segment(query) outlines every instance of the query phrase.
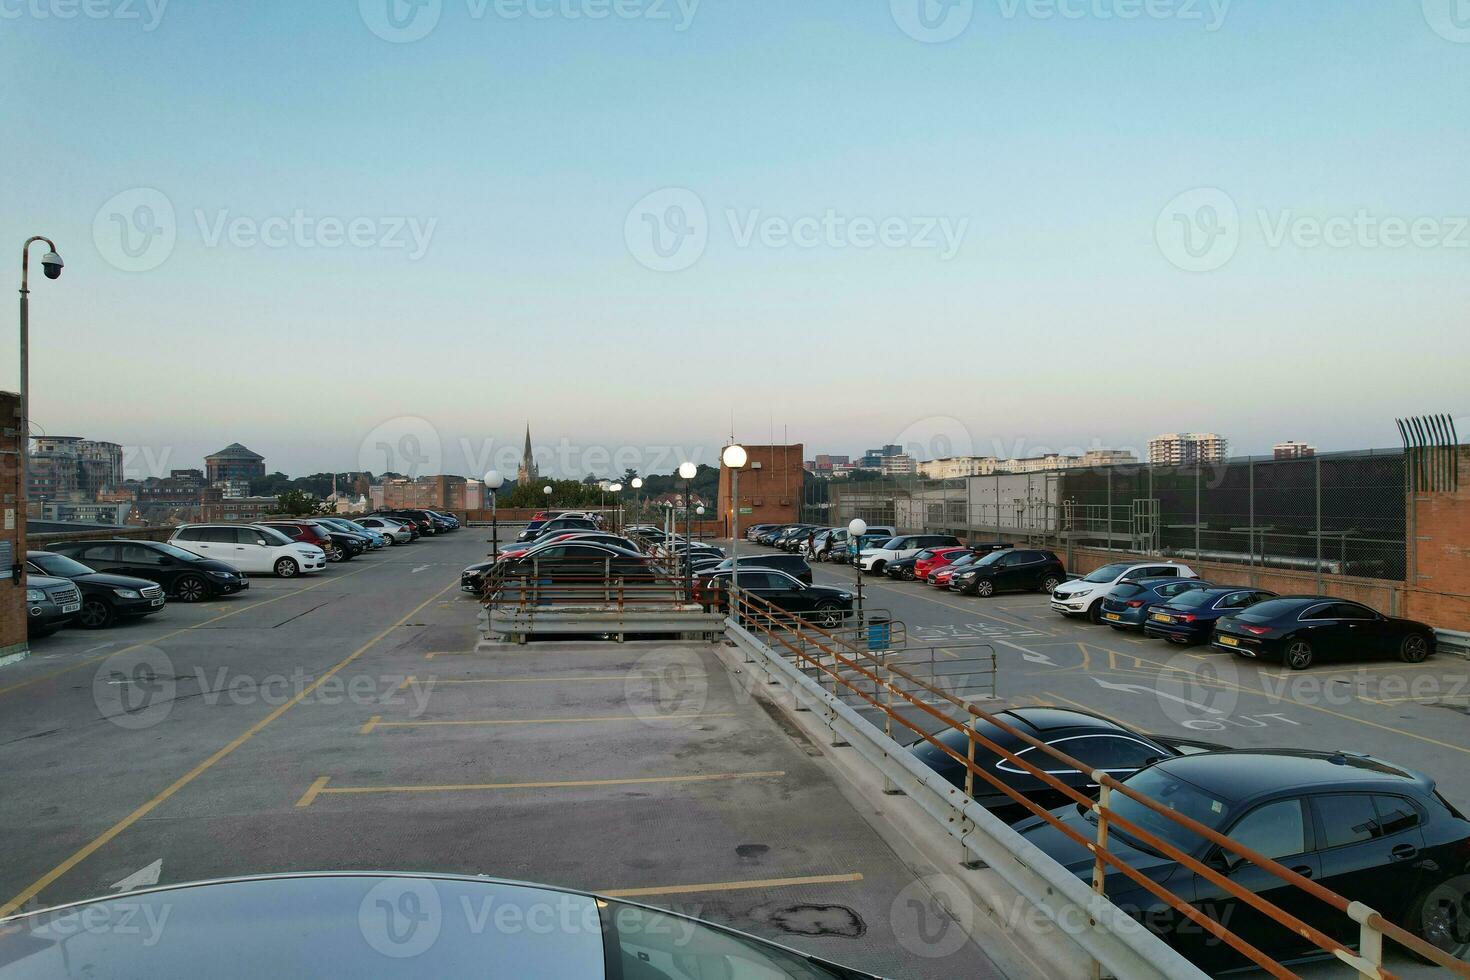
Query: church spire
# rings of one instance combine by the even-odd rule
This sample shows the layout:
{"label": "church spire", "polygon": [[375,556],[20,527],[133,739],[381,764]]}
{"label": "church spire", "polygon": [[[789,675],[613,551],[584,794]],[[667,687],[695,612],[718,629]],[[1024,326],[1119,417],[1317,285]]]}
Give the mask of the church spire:
{"label": "church spire", "polygon": [[538,475],[533,456],[529,422],[527,422],[523,456],[517,475],[517,482],[523,484],[537,480]]}

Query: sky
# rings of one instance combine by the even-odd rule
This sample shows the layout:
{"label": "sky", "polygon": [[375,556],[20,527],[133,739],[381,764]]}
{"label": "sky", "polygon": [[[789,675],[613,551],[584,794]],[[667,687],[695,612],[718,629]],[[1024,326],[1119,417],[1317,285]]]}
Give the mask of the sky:
{"label": "sky", "polygon": [[[1470,424],[1465,368],[1470,361],[1470,3],[1465,0],[801,0],[254,0],[0,0],[0,63],[7,65],[0,227],[15,249],[31,233],[51,236],[67,263],[62,279],[32,281],[32,431],[108,439],[128,446],[130,475],[159,475],[239,440],[288,473],[359,469],[478,474],[489,464],[513,470],[526,428],[559,475],[672,469],[682,457],[712,463],[725,440],[803,442],[811,456],[899,442],[922,457],[1132,447],[1163,431],[1218,431],[1242,454],[1297,438],[1325,450],[1397,445],[1394,417],[1444,411]],[[14,353],[0,367],[0,385],[17,385]]]}

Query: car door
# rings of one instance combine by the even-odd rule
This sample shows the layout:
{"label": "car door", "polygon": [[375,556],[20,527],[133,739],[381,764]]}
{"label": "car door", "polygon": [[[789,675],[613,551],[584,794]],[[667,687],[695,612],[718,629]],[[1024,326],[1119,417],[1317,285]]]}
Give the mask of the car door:
{"label": "car door", "polygon": [[1348,633],[1354,644],[1364,656],[1380,656],[1397,652],[1397,634],[1387,619],[1368,607],[1357,603],[1344,601],[1338,603],[1336,611],[1346,625]]}
{"label": "car door", "polygon": [[[1417,806],[1405,797],[1358,792],[1313,795],[1310,800],[1319,832],[1320,883],[1347,898],[1368,904],[1390,916],[1409,907],[1423,885],[1421,814]],[[1357,940],[1359,927],[1344,915],[1325,916],[1319,927],[1340,940]]]}
{"label": "car door", "polygon": [[1001,555],[994,563],[992,567],[992,578],[998,591],[1009,591],[1024,588],[1020,583],[1025,575],[1024,563],[1026,552],[1016,552],[1012,551]]}
{"label": "car door", "polygon": [[251,573],[267,573],[273,571],[277,545],[273,544],[267,536],[258,529],[247,527],[232,528],[235,539],[235,558],[230,562],[241,570]]}
{"label": "car door", "polygon": [[132,574],[119,569],[120,547],[113,543],[98,543],[74,550],[68,549],[56,549],[99,572],[107,572],[115,574]]}
{"label": "car door", "polygon": [[[180,563],[159,551],[141,544],[131,543],[121,543],[115,546],[118,558],[113,567],[105,570],[113,571],[117,574],[141,578],[167,586],[169,578],[177,571]],[[98,567],[90,561],[84,561],[85,564]],[[193,551],[187,544],[183,546],[185,550]]]}
{"label": "car door", "polygon": [[[1225,834],[1238,843],[1313,880],[1320,879],[1321,864],[1314,850],[1310,817],[1303,800],[1291,797],[1259,803],[1237,819]],[[1195,897],[1192,903],[1231,931],[1264,952],[1279,958],[1316,947],[1281,926],[1275,919],[1254,908],[1198,874],[1194,878]],[[1212,847],[1203,861],[1240,888],[1257,895],[1300,919],[1314,916],[1323,903],[1270,873],[1221,848]],[[1231,958],[1218,940],[1196,929],[1190,944],[1201,958],[1216,964],[1222,957]]]}
{"label": "car door", "polygon": [[187,541],[182,547],[208,558],[233,563],[236,544],[233,529],[221,527],[202,527],[187,529],[180,533],[180,540]]}

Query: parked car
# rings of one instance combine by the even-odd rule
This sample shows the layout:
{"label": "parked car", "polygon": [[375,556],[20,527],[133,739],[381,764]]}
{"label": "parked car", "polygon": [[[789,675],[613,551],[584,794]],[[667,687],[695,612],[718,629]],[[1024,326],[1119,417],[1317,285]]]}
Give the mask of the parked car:
{"label": "parked car", "polygon": [[987,597],[1000,592],[1017,591],[1039,591],[1051,593],[1063,584],[1066,578],[1065,568],[1059,557],[1049,550],[1031,549],[1005,549],[986,552],[965,568],[956,571],[948,585],[952,592]]}
{"label": "parked car", "polygon": [[61,554],[44,551],[30,551],[27,555],[27,571],[36,575],[71,580],[80,590],[81,606],[76,615],[76,624],[87,629],[106,628],[118,620],[137,618],[157,612],[164,608],[166,600],[162,586],[150,580],[103,573]]}
{"label": "parked car", "polygon": [[1215,586],[1181,593],[1152,609],[1144,623],[1145,636],[1158,637],[1184,644],[1208,642],[1212,637],[1216,622],[1223,617],[1233,615],[1264,600],[1279,597],[1273,592],[1249,588]]}
{"label": "parked car", "polygon": [[968,551],[964,546],[956,545],[948,545],[934,548],[925,548],[914,555],[913,578],[922,581],[928,581],[930,569],[949,564],[956,558]]}
{"label": "parked car", "polygon": [[[749,567],[742,558],[738,571],[740,588],[786,612],[795,614],[826,629],[834,629],[841,626],[851,612],[854,594],[837,588],[807,584],[784,572],[769,568]],[[736,573],[734,569],[702,577],[697,581],[694,596],[696,601],[710,608],[725,608],[730,579]]]}
{"label": "parked car", "polygon": [[461,590],[476,595],[482,595],[485,588],[486,575],[498,564],[493,559],[468,565],[461,573]]}
{"label": "parked car", "polygon": [[950,535],[914,534],[893,537],[882,543],[864,548],[859,553],[858,559],[859,567],[865,572],[882,573],[887,561],[914,556],[923,550],[949,546],[959,546],[958,538]]}
{"label": "parked car", "polygon": [[301,541],[295,541],[273,525],[181,525],[171,536],[170,542],[181,548],[227,563],[233,568],[250,574],[272,574],[285,578],[326,568],[326,556],[320,547]]}
{"label": "parked car", "polygon": [[[792,576],[806,584],[813,584],[813,574],[811,566],[802,555],[766,554],[740,555],[739,560],[740,568],[759,568],[776,569]],[[733,566],[733,559],[723,558],[713,566],[713,571],[729,571]]]}
{"label": "parked car", "polygon": [[66,578],[37,574],[27,574],[25,578],[27,613],[27,637],[34,638],[48,636],[70,625],[82,608],[81,593],[79,587]]}
{"label": "parked car", "polygon": [[767,531],[778,527],[778,525],[767,523],[752,524],[744,530],[744,537],[749,541],[755,541],[759,535]]}
{"label": "parked car", "polygon": [[[1372,906],[1433,943],[1457,938],[1437,917],[1464,911],[1430,907],[1436,888],[1470,872],[1470,822],[1440,795],[1428,776],[1371,757],[1346,753],[1280,749],[1208,752],[1159,762],[1124,780],[1130,789],[1197,821],[1345,897]],[[1117,822],[1109,821],[1108,850],[1138,871],[1229,926],[1230,930],[1280,962],[1318,951],[1315,945],[1208,880],[1130,836]],[[1316,898],[1117,792],[1110,795],[1115,812],[1229,878],[1234,888],[1256,894],[1346,944],[1357,945],[1361,926]],[[1160,899],[1118,871],[1109,868],[1104,884],[1109,900],[1159,934],[1202,969],[1212,974],[1250,965],[1240,955],[1191,924]],[[1095,861],[1092,851],[1036,816],[1014,828],[1029,842],[1082,878],[1090,881]],[[1096,814],[1078,805],[1051,811],[1067,827],[1089,841],[1096,838]]]}
{"label": "parked car", "polygon": [[502,558],[503,566],[498,574],[502,581],[536,581],[544,585],[561,584],[594,589],[605,580],[609,582],[620,579],[630,583],[653,580],[659,573],[646,554],[600,544],[587,544],[571,541],[550,543],[532,548],[522,554]]}
{"label": "parked car", "polygon": [[968,550],[951,556],[952,560],[945,564],[934,565],[930,568],[925,581],[933,587],[948,590],[955,575],[973,567],[984,554]]}
{"label": "parked car", "polygon": [[530,525],[517,536],[516,542],[526,542],[541,539],[559,532],[570,531],[600,531],[599,526],[593,521],[580,517],[569,517],[552,519],[534,527]]}
{"label": "parked car", "polygon": [[390,543],[390,539],[384,534],[376,530],[365,527],[345,518],[329,517],[317,517],[317,522],[347,533],[356,534],[366,539],[369,550],[379,550],[385,547]]}
{"label": "parked car", "polygon": [[[1051,775],[1065,785],[1094,797],[1098,788],[1091,780],[1091,772],[1100,769],[1120,780],[1153,763],[1183,755],[1223,748],[1214,744],[1146,734],[1090,712],[1063,708],[1010,708],[994,715],[998,720],[1069,755],[1091,768],[1085,773],[1072,769],[992,722],[976,718],[974,725],[976,733]],[[975,763],[1043,809],[1053,809],[1069,802],[1062,793],[978,742],[975,749]],[[922,737],[907,746],[912,755],[958,788],[965,788],[967,766]],[[1001,819],[1011,824],[1033,815],[1032,811],[1010,798],[978,774],[972,780],[974,799]],[[937,740],[964,758],[969,748],[965,732],[951,727],[938,734]]]}
{"label": "parked car", "polygon": [[1422,622],[1385,616],[1360,603],[1324,596],[1289,596],[1266,600],[1217,621],[1214,632],[1214,646],[1248,658],[1267,658],[1280,661],[1293,670],[1305,669],[1321,659],[1347,659],[1394,658],[1406,663],[1420,663],[1436,651],[1436,636],[1432,628]]}
{"label": "parked car", "polygon": [[388,538],[391,544],[406,544],[414,540],[419,536],[416,530],[410,525],[386,517],[374,515],[360,518],[353,522],[371,531],[376,531]]}
{"label": "parked car", "polygon": [[889,578],[902,581],[913,581],[915,577],[915,566],[920,556],[915,556],[907,558],[893,560],[886,563],[883,574]]}
{"label": "parked car", "polygon": [[311,522],[319,529],[326,533],[332,545],[338,553],[337,561],[347,561],[367,552],[371,548],[367,536],[356,532],[342,530],[318,518]]}
{"label": "parked car", "polygon": [[453,529],[449,521],[427,510],[414,508],[386,508],[379,512],[391,517],[399,517],[411,519],[418,523],[422,532],[431,535],[445,533]]}
{"label": "parked car", "polygon": [[[272,529],[291,540],[300,544],[312,546],[321,552],[326,561],[340,560],[332,556],[337,549],[329,532],[309,520],[270,520],[257,523],[251,526]],[[246,567],[247,572],[253,570]]]}
{"label": "parked car", "polygon": [[640,545],[627,537],[600,531],[566,531],[545,536],[542,540],[548,543],[552,541],[576,541],[582,543],[596,543],[605,544],[636,552],[642,550]]}
{"label": "parked car", "polygon": [[1166,577],[1197,578],[1196,573],[1187,566],[1171,562],[1116,562],[1102,566],[1081,578],[1062,582],[1052,589],[1051,609],[1065,616],[1084,615],[1095,623],[1101,622],[1102,602],[1115,586],[1125,579],[1162,578]]}
{"label": "parked car", "polygon": [[232,564],[167,543],[146,540],[117,539],[68,541],[49,545],[49,551],[70,557],[97,571],[153,581],[164,587],[166,594],[186,602],[194,602],[237,593],[250,588],[248,576]]}
{"label": "parked car", "polygon": [[1172,577],[1159,579],[1130,579],[1115,586],[1104,599],[1101,611],[1101,620],[1116,630],[1142,630],[1151,610],[1184,593],[1212,588],[1214,584],[1200,579],[1184,579]]}

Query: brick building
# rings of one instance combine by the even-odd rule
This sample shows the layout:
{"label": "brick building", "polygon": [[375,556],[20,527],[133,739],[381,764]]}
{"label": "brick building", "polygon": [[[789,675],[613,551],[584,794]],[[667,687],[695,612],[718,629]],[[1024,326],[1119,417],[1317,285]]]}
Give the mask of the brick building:
{"label": "brick building", "polygon": [[383,498],[380,506],[390,508],[464,509],[467,479],[460,476],[440,475],[412,480],[402,479],[387,481],[383,484]]}
{"label": "brick building", "polygon": [[[804,485],[803,444],[786,445],[744,446],[748,455],[747,465],[739,472],[738,524],[743,528],[755,523],[789,523],[798,520]],[[732,519],[731,470],[722,466],[720,471],[719,494],[719,513],[728,533],[729,523]]]}
{"label": "brick building", "polygon": [[20,481],[19,462],[21,420],[18,394],[0,391],[0,518],[0,597],[0,663],[25,656],[28,650],[24,575],[19,570],[19,564],[26,552],[25,520],[22,514],[24,500]]}
{"label": "brick building", "polygon": [[205,457],[207,482],[211,484],[228,481],[251,481],[263,478],[265,474],[264,457],[238,443],[234,443],[215,453]]}
{"label": "brick building", "polygon": [[200,491],[199,520],[206,523],[223,522],[235,522],[248,523],[260,520],[278,512],[277,498],[273,496],[227,496],[222,487],[207,487]]}

